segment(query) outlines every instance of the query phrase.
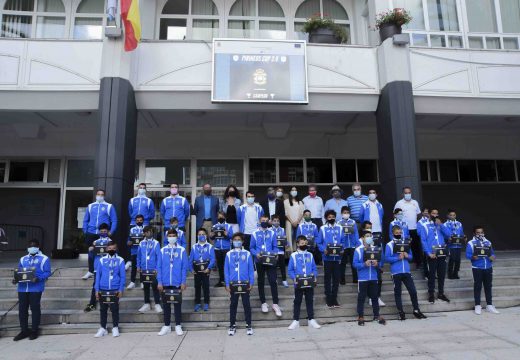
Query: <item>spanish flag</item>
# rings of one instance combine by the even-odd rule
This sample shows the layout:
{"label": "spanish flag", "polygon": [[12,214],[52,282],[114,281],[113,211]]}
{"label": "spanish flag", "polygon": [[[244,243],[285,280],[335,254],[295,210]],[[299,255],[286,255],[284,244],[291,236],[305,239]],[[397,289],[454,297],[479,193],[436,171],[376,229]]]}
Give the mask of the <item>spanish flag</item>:
{"label": "spanish flag", "polygon": [[121,13],[125,29],[125,51],[131,51],[135,49],[138,45],[141,39],[141,26],[140,22],[139,1],[137,0],[121,0]]}

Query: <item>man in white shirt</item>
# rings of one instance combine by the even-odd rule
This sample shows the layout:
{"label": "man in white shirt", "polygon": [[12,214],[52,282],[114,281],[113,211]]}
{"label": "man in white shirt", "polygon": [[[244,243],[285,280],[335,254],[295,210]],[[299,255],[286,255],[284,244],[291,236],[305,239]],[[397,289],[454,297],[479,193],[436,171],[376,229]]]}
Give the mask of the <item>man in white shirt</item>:
{"label": "man in white shirt", "polygon": [[419,205],[417,201],[412,198],[412,189],[409,187],[403,187],[403,198],[401,199],[395,204],[394,209],[398,208],[402,209],[403,213],[403,219],[408,226],[409,232],[411,239],[411,248],[413,256],[413,260],[418,268],[420,268],[421,262],[423,255],[422,245],[417,230],[417,217],[421,214],[421,210]]}
{"label": "man in white shirt", "polygon": [[384,213],[382,204],[377,200],[377,192],[373,189],[369,189],[368,199],[363,205],[361,211],[361,217],[362,221],[369,221],[372,225],[372,233],[374,236],[374,243],[379,247],[383,241],[383,223]]}
{"label": "man in white shirt", "polygon": [[323,225],[324,205],[323,201],[321,197],[317,196],[317,189],[315,185],[310,185],[308,189],[309,195],[302,200],[304,204],[306,209],[310,211],[312,215],[312,221],[319,229]]}
{"label": "man in white shirt", "polygon": [[239,226],[240,232],[244,233],[244,248],[249,251],[250,240],[251,238],[251,234],[257,230],[259,224],[260,218],[263,214],[263,210],[261,206],[255,202],[255,194],[251,191],[246,192],[246,203],[240,206],[237,212],[237,218]]}

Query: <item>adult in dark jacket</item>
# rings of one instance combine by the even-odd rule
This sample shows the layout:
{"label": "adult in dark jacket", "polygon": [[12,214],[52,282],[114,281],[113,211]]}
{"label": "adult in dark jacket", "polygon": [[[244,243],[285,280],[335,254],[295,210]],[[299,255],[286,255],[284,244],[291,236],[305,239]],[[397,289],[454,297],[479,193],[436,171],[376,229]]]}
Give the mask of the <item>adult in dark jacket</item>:
{"label": "adult in dark jacket", "polygon": [[267,190],[267,197],[259,203],[262,208],[264,213],[270,219],[273,215],[277,215],[280,219],[280,224],[285,224],[286,219],[284,206],[283,201],[276,197],[276,193],[274,187],[269,187]]}

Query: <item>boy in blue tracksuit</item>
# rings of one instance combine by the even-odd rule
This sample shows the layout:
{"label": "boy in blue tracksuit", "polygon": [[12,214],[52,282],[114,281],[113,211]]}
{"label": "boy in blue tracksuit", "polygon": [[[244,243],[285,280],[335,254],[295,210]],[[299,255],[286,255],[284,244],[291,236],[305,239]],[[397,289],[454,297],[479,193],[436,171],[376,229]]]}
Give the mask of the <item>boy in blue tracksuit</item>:
{"label": "boy in blue tracksuit", "polygon": [[261,303],[261,311],[266,314],[269,310],[266,302],[265,289],[265,276],[267,276],[271,291],[273,302],[272,308],[278,318],[282,316],[281,310],[278,304],[278,291],[276,277],[276,266],[263,265],[260,261],[261,255],[266,253],[271,254],[277,254],[278,252],[276,237],[274,231],[268,228],[269,226],[269,219],[267,215],[262,215],[260,218],[260,228],[252,233],[250,247],[251,254],[255,260],[258,278],[258,290]]}
{"label": "boy in blue tracksuit", "polygon": [[137,269],[137,257],[139,245],[132,242],[131,237],[145,237],[143,232],[144,228],[144,215],[136,215],[134,223],[135,225],[130,229],[128,242],[127,243],[128,247],[130,247],[131,263],[131,281],[126,289],[131,289],[135,288],[136,277]]}
{"label": "boy in blue tracksuit", "polygon": [[402,306],[401,291],[402,284],[404,284],[410,296],[413,308],[413,315],[419,319],[424,319],[427,317],[420,311],[419,306],[416,288],[410,272],[410,263],[413,259],[411,248],[408,249],[408,252],[394,252],[394,245],[398,244],[404,240],[403,234],[403,230],[399,225],[395,225],[392,229],[392,234],[391,241],[387,243],[385,251],[385,261],[390,262],[392,278],[394,285],[394,293],[396,304],[399,314],[399,319],[403,322],[406,318],[406,316]]}
{"label": "boy in blue tracksuit", "polygon": [[[231,241],[233,234],[233,227],[229,224],[226,221],[225,213],[223,211],[219,211],[217,217],[217,223],[212,226],[212,230],[210,234],[210,237],[213,241],[215,256],[216,265],[218,269],[219,276],[219,280],[215,286],[216,287],[225,287],[224,278],[224,269],[225,257],[227,253],[231,248]],[[222,236],[217,238],[216,235],[218,230],[223,231]]]}
{"label": "boy in blue tracksuit", "polygon": [[351,217],[350,208],[347,206],[343,206],[341,209],[341,214],[342,218],[337,222],[342,228],[344,230],[349,227],[353,229],[353,233],[346,235],[345,241],[346,243],[344,252],[341,261],[341,275],[340,284],[345,286],[346,282],[345,272],[347,263],[349,263],[351,268],[352,274],[352,279],[353,283],[357,283],[357,271],[353,265],[353,259],[355,248],[357,248],[361,243],[359,239],[359,235],[357,225],[355,221]]}
{"label": "boy in blue tracksuit", "polygon": [[[461,260],[462,243],[453,243],[449,240],[448,247],[449,251],[448,272],[448,279],[460,279],[458,273],[460,268]],[[464,237],[464,232],[462,224],[456,219],[456,213],[454,209],[448,210],[447,219],[448,219],[443,225],[448,235],[448,239],[454,236],[460,237]]]}
{"label": "boy in blue tracksuit", "polygon": [[[475,226],[473,229],[474,235],[473,239],[469,241],[466,247],[466,258],[471,261],[474,281],[475,314],[480,315],[481,313],[481,295],[482,285],[484,285],[484,289],[486,302],[486,310],[491,313],[495,314],[499,313],[492,303],[492,288],[493,266],[492,264],[496,259],[492,244],[485,236],[484,230],[482,226]],[[480,252],[474,250],[477,248],[481,248]],[[484,252],[489,248],[489,253]]]}
{"label": "boy in blue tracksuit", "polygon": [[[160,250],[160,256],[157,276],[158,282],[158,288],[161,292],[166,289],[179,289],[182,293],[186,288],[186,280],[189,269],[188,258],[185,248],[177,244],[177,230],[173,229],[169,229],[167,235],[167,240],[168,244]],[[164,316],[164,325],[157,335],[162,336],[171,333],[171,305],[163,300]],[[178,336],[183,335],[181,323],[181,303],[175,303],[174,308],[175,324],[176,322],[175,330]]]}
{"label": "boy in blue tracksuit", "polygon": [[[143,270],[157,272],[160,264],[160,248],[161,250],[160,244],[153,236],[154,231],[152,226],[148,225],[143,230],[144,238],[139,244],[137,256],[137,271],[141,274]],[[143,283],[144,293],[144,305],[137,311],[144,312],[151,310],[150,299],[150,287],[152,288],[154,297],[155,306],[155,310],[158,314],[162,312],[160,296],[157,278],[154,278],[152,283],[148,282]]]}
{"label": "boy in blue tracksuit", "polygon": [[144,220],[144,225],[149,225],[155,216],[155,208],[153,200],[146,196],[146,184],[141,182],[138,186],[138,192],[137,196],[130,199],[128,206],[128,211],[131,221],[130,225],[135,225],[135,220],[137,215],[142,215]]}
{"label": "boy in blue tracksuit", "polygon": [[384,325],[386,324],[385,319],[379,315],[378,288],[378,277],[379,269],[381,265],[379,261],[375,260],[364,260],[364,253],[367,248],[375,246],[374,245],[373,237],[371,231],[364,230],[361,234],[362,245],[356,248],[354,256],[354,265],[358,271],[358,297],[357,301],[358,323],[359,326],[364,326],[364,305],[367,294],[371,300],[374,320],[377,320],[379,324]]}
{"label": "boy in blue tracksuit", "polygon": [[389,239],[393,239],[393,230],[392,230],[394,226],[398,226],[402,231],[402,238],[407,239],[411,238],[410,237],[409,229],[407,224],[404,219],[404,217],[403,210],[399,208],[395,208],[393,213],[394,215],[394,220],[390,223],[389,228]]}
{"label": "boy in blue tracksuit", "polygon": [[170,219],[170,224],[169,228],[166,228],[165,231],[163,239],[163,243],[162,245],[164,246],[168,245],[168,232],[171,228],[176,230],[177,241],[177,245],[179,245],[185,248],[187,247],[187,243],[186,239],[185,232],[184,230],[179,229],[179,221],[177,217],[173,217],[171,218]]}
{"label": "boy in blue tracksuit", "polygon": [[312,220],[312,216],[311,211],[306,209],[303,213],[303,222],[298,225],[296,233],[296,238],[300,235],[304,235],[308,240],[308,244],[309,250],[314,256],[317,265],[321,264],[321,253],[316,245],[316,241],[318,237],[319,231],[318,227]]}
{"label": "boy in blue tracksuit", "polygon": [[[124,259],[116,254],[117,247],[114,242],[110,242],[107,247],[107,254],[96,261],[96,271],[95,288],[97,300],[100,300],[101,293],[100,292],[106,291],[115,292],[118,299],[122,297],[125,286],[125,264]],[[102,337],[108,334],[107,327],[108,307],[111,311],[113,324],[112,333],[113,337],[119,337],[119,299],[111,304],[107,304],[102,301],[100,301],[100,328],[94,337]]]}
{"label": "boy in blue tracksuit", "polygon": [[[344,236],[342,227],[336,223],[336,214],[334,210],[327,210],[325,213],[326,224],[321,227],[317,239],[317,245],[320,251],[323,255],[324,271],[324,284],[327,306],[330,308],[339,308],[340,306],[337,299],[338,288],[341,275],[341,261],[346,244],[346,236]],[[340,246],[343,248],[335,254],[329,253],[328,248],[329,244],[331,246]]]}
{"label": "boy in blue tracksuit", "polygon": [[[208,241],[208,235],[206,229],[200,228],[197,232],[197,243],[193,245],[189,257],[189,266],[194,275],[195,295],[195,306],[194,311],[196,312],[200,311],[202,307],[201,302],[201,290],[203,290],[204,296],[204,305],[203,310],[208,312],[210,297],[209,283],[210,271],[215,265],[215,255],[213,246]],[[208,262],[208,266],[203,272],[198,270],[197,263]]]}
{"label": "boy in blue tracksuit", "polygon": [[[387,305],[382,301],[381,297],[382,289],[382,277],[384,261],[384,246],[381,245],[382,251],[380,265],[377,269],[378,271],[378,302],[380,307],[385,306]],[[368,231],[372,232],[372,223],[369,221],[364,221],[361,225],[361,231]],[[376,241],[373,237],[374,243],[374,245],[379,246],[380,243],[376,242]],[[371,300],[369,297],[369,303],[371,306]]]}
{"label": "boy in blue tracksuit", "polygon": [[[19,306],[19,321],[21,329],[20,333],[14,337],[13,341],[18,341],[28,337],[31,341],[37,338],[41,316],[41,298],[45,288],[45,282],[51,275],[51,268],[50,259],[39,251],[40,244],[38,239],[34,239],[29,242],[27,250],[28,254],[20,258],[18,266],[19,271],[29,268],[34,268],[34,278],[29,282],[19,282],[17,287]],[[30,306],[32,317],[31,331],[29,330],[28,319],[28,312]],[[15,279],[12,284],[16,284]]]}
{"label": "boy in blue tracksuit", "polygon": [[[97,246],[106,246],[112,241],[109,237],[109,228],[108,224],[102,223],[99,227],[98,234],[99,238],[93,242],[91,248],[89,248],[89,258],[92,252],[94,267],[94,274],[98,263],[99,259],[105,255],[103,254],[95,254],[93,249]],[[92,287],[91,295],[89,303],[84,310],[84,312],[89,312],[96,309],[96,292],[95,288],[96,284],[96,277],[94,280]]]}
{"label": "boy in blue tracksuit", "polygon": [[[283,286],[288,288],[288,284],[286,274],[285,254],[286,246],[280,246],[282,247],[277,247],[278,251],[278,257],[277,266],[280,270],[282,281]],[[280,238],[278,237],[285,238],[287,241],[285,229],[281,225],[279,216],[275,214],[271,218],[271,225],[272,225],[271,229],[275,235],[275,239]]]}
{"label": "boy in blue tracksuit", "polygon": [[[224,269],[226,289],[230,294],[230,325],[228,333],[232,337],[236,332],[236,316],[239,298],[242,297],[242,302],[244,310],[247,330],[247,335],[253,335],[252,321],[250,301],[250,293],[254,284],[254,272],[253,257],[251,253],[243,248],[244,235],[241,233],[234,233],[232,239],[233,249],[226,254]],[[249,282],[249,286],[246,292],[241,294],[231,292],[231,283],[242,282]]]}
{"label": "boy in blue tracksuit", "polygon": [[[430,217],[430,211],[429,207],[422,207],[422,214],[421,219],[418,220],[417,225],[417,234],[420,240],[422,252],[420,256],[422,260],[422,267],[424,279],[427,279],[429,274],[428,265],[428,256],[426,255],[425,248],[429,229],[433,224]],[[419,256],[416,255],[414,258],[418,267],[420,265],[417,261]]]}
{"label": "boy in blue tracksuit", "polygon": [[[303,235],[298,236],[296,241],[297,251],[292,253],[289,260],[288,271],[289,277],[293,280],[295,292],[293,316],[293,320],[288,329],[293,330],[299,327],[300,309],[303,297],[305,294],[305,299],[309,326],[317,329],[321,328],[314,318],[314,298],[314,287],[317,281],[318,271],[312,253],[307,251],[307,238]],[[314,277],[314,286],[307,288],[297,288],[297,277],[301,277]]]}

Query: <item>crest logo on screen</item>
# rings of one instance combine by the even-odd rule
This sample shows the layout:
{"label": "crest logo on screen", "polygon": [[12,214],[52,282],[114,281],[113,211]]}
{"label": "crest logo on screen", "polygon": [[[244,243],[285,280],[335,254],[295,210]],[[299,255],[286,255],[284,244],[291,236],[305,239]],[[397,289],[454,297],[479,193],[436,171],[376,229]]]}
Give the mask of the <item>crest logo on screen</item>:
{"label": "crest logo on screen", "polygon": [[267,74],[264,69],[259,68],[261,69],[256,69],[253,75],[254,83],[257,85],[265,85],[267,82]]}

